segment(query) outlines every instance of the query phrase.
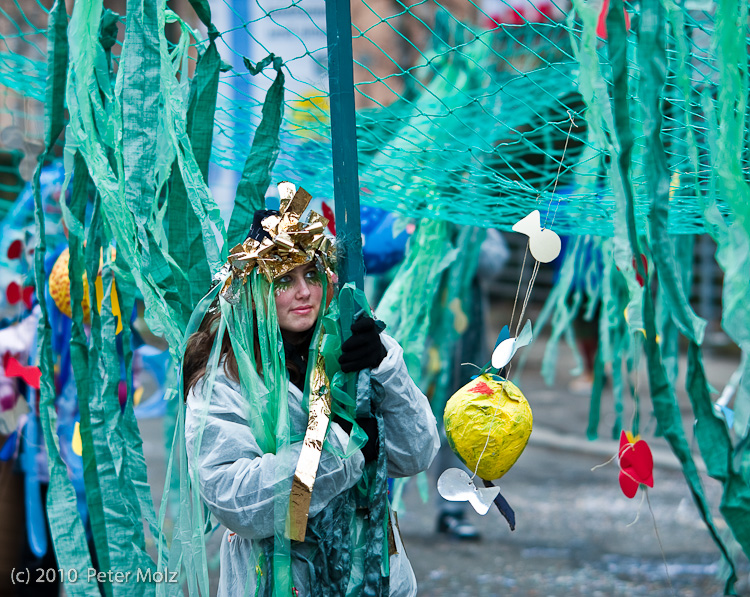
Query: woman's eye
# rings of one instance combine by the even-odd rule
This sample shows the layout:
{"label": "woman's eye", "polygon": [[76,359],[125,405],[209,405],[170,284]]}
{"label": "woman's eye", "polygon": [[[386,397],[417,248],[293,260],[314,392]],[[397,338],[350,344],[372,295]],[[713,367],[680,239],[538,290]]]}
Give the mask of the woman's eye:
{"label": "woman's eye", "polygon": [[320,272],[316,270],[311,270],[305,274],[305,278],[309,284],[322,285],[322,278]]}
{"label": "woman's eye", "polygon": [[276,284],[279,285],[287,285],[291,284],[292,281],[291,276],[282,276],[282,277],[276,280]]}

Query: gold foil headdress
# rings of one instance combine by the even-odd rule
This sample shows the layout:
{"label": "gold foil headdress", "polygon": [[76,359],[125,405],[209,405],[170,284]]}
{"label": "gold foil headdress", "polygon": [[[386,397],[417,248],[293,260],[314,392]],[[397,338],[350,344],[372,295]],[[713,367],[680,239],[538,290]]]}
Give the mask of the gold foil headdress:
{"label": "gold foil headdress", "polygon": [[256,267],[264,274],[269,282],[303,264],[316,261],[320,264],[330,278],[333,274],[334,260],[334,248],[331,241],[324,233],[329,220],[314,211],[309,213],[307,222],[301,222],[300,218],[311,200],[311,195],[301,188],[297,189],[293,183],[283,182],[278,185],[280,197],[280,213],[267,215],[261,222],[262,232],[254,238],[248,238],[242,243],[231,249],[228,261],[218,276],[225,279],[221,295],[230,302],[234,303],[240,286]]}

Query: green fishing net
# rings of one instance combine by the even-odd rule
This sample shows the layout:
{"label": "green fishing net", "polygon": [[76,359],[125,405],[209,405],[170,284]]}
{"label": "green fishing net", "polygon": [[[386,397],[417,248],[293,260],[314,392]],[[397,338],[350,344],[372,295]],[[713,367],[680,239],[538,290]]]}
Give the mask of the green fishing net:
{"label": "green fishing net", "polygon": [[[506,229],[536,206],[559,233],[611,235],[616,195],[606,172],[614,123],[594,100],[604,100],[612,80],[601,29],[600,3],[577,6],[540,2],[540,10],[516,9],[500,1],[468,4],[460,11],[437,5],[419,5],[389,12],[363,2],[353,9],[357,103],[357,129],[362,201],[418,217]],[[211,157],[214,187],[222,207],[232,200],[222,183],[243,170],[247,151],[260,120],[264,95],[274,78],[272,71],[253,75],[254,65],[273,51],[288,79],[279,153],[273,179],[287,179],[318,189],[317,196],[332,196],[323,2],[308,1],[303,3],[261,2],[236,8],[219,2],[210,9],[227,27],[209,34],[215,38],[203,64],[223,59],[226,70],[219,77]],[[712,5],[690,7],[669,9],[672,23],[665,40],[668,61],[662,96],[664,158],[670,174],[668,231],[677,235],[704,231],[701,197],[711,186],[709,115],[719,108],[722,95],[715,92],[723,67],[715,33],[718,22]],[[44,75],[45,8],[34,5],[5,12],[1,65],[3,91],[0,113],[30,141],[39,140]],[[177,9],[184,22],[165,17],[167,32],[161,52],[173,53],[173,68],[192,73],[208,41],[195,11],[183,2]],[[631,101],[633,128],[632,174],[637,226],[645,230],[648,156],[643,127],[647,119],[641,101]],[[633,4],[626,43],[630,78],[637,79],[635,51],[640,8]],[[741,202],[722,196],[715,201],[719,214],[732,220]],[[736,153],[734,172],[746,167],[747,150]],[[183,36],[192,26],[195,37]],[[174,90],[185,89],[184,80]]]}

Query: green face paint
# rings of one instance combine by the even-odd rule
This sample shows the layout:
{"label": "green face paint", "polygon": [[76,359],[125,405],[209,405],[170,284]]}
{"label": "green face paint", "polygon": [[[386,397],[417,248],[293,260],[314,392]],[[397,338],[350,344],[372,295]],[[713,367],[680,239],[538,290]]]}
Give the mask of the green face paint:
{"label": "green face paint", "polygon": [[322,275],[320,271],[316,268],[315,270],[311,270],[305,273],[305,280],[310,284],[318,286],[322,286]]}
{"label": "green face paint", "polygon": [[314,266],[310,264],[309,269],[305,269],[301,274],[294,270],[277,278],[273,282],[274,296],[278,296],[282,293],[292,289],[295,285],[303,282],[309,285],[318,286],[322,286],[322,273]]}
{"label": "green face paint", "polygon": [[276,296],[292,288],[293,284],[292,276],[286,274],[277,279],[273,281],[274,295]]}

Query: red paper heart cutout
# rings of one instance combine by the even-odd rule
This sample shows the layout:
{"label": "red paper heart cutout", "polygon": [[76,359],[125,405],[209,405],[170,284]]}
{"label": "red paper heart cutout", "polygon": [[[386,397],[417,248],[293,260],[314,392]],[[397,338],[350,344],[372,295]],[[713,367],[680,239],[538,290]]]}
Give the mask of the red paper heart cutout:
{"label": "red paper heart cutout", "polygon": [[653,458],[649,445],[643,440],[639,440],[633,443],[629,441],[625,431],[621,432],[619,455],[621,471],[619,477],[620,485],[623,492],[629,498],[634,497],[640,484],[644,484],[653,488]]}

